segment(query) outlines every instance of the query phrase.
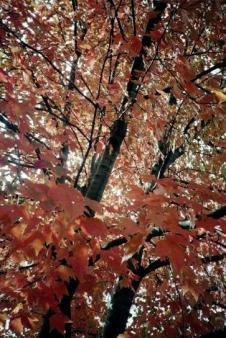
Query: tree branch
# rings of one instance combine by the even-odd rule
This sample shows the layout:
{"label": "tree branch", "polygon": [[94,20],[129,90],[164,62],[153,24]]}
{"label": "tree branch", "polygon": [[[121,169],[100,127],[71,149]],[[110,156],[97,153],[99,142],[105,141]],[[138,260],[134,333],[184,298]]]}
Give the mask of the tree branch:
{"label": "tree branch", "polygon": [[226,66],[226,58],[224,58],[222,62],[220,62],[209,68],[201,72],[195,76],[196,77],[192,79],[192,82],[194,82],[204,76],[208,74],[217,69],[225,68]]}
{"label": "tree branch", "polygon": [[209,213],[207,216],[215,219],[218,219],[223,217],[226,216],[226,205],[224,205],[218,209],[215,210]]}

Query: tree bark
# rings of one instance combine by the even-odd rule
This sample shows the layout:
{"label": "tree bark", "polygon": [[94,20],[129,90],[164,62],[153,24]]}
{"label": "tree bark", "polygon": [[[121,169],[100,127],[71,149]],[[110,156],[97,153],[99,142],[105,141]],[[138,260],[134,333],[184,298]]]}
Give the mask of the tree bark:
{"label": "tree bark", "polygon": [[139,281],[134,282],[131,288],[117,286],[111,300],[111,307],[108,311],[102,336],[104,338],[115,338],[121,333],[125,331],[126,326],[129,316],[135,293],[139,286]]}
{"label": "tree bark", "polygon": [[111,133],[108,141],[104,151],[100,158],[93,164],[93,168],[86,193],[86,197],[96,201],[101,201],[105,188],[107,184],[113,168],[115,162],[119,154],[121,145],[126,135],[127,127],[127,122],[122,118],[115,121],[114,122],[111,129]]}
{"label": "tree bark", "polygon": [[[130,311],[133,301],[136,292],[139,286],[140,281],[133,284],[131,288],[117,286],[112,296],[111,305],[106,316],[106,322],[105,322],[102,334],[102,338],[116,338],[119,334],[124,332],[128,321]],[[132,103],[135,102],[139,87],[136,83],[139,79],[141,72],[145,70],[144,57],[146,53],[145,47],[150,47],[152,41],[150,35],[151,30],[153,30],[156,24],[160,22],[162,15],[166,7],[166,1],[158,0],[153,2],[155,6],[154,10],[158,13],[156,17],[149,19],[146,28],[145,34],[142,40],[142,46],[141,51],[139,55],[135,57],[131,71],[131,78],[128,82],[127,87],[127,92],[130,99]]]}

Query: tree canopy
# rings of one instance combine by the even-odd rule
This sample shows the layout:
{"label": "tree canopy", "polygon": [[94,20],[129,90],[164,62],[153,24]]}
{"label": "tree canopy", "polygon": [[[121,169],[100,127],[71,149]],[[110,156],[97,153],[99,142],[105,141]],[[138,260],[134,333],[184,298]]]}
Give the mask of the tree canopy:
{"label": "tree canopy", "polygon": [[0,337],[30,337],[47,338],[98,337],[107,338],[144,337],[165,338],[222,337],[225,332],[225,299],[224,272],[226,216],[226,198],[225,191],[226,169],[225,79],[226,56],[225,51],[225,1],[219,0],[2,0],[0,11],[0,251]]}

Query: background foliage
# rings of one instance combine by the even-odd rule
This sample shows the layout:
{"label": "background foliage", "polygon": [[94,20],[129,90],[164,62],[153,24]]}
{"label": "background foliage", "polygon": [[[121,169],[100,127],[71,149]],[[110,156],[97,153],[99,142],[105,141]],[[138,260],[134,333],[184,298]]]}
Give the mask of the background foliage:
{"label": "background foliage", "polygon": [[50,337],[119,337],[222,337],[225,323],[224,261],[225,251],[225,146],[225,123],[224,114],[226,95],[223,90],[225,82],[225,5],[223,0],[138,0],[38,0],[2,0],[0,11],[0,165],[0,255],[0,312],[1,336]]}

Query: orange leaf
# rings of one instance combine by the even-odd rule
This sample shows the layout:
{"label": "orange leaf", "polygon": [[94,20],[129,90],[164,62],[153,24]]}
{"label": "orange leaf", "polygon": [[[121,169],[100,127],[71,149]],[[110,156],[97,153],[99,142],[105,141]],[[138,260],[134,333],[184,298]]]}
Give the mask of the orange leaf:
{"label": "orange leaf", "polygon": [[72,275],[74,275],[72,270],[66,266],[62,265],[61,265],[56,269],[59,274],[59,275],[62,279],[63,280],[69,282],[70,278],[74,276]]}
{"label": "orange leaf", "polygon": [[1,314],[0,312],[0,322],[5,322],[6,321],[8,317],[7,314],[2,312]]}
{"label": "orange leaf", "polygon": [[14,331],[19,334],[22,334],[23,330],[23,325],[20,317],[16,318],[15,318],[10,321],[10,325],[13,331]]}
{"label": "orange leaf", "polygon": [[49,190],[48,193],[48,197],[53,201],[56,206],[63,208],[70,218],[70,220],[75,219],[84,213],[84,204],[82,194],[77,190],[70,186],[66,184],[62,184],[60,185],[52,185]]}
{"label": "orange leaf", "polygon": [[139,226],[129,218],[127,217],[123,217],[119,219],[119,225],[124,228],[123,233],[125,236],[130,235],[132,235],[141,232],[141,227]]}
{"label": "orange leaf", "polygon": [[105,223],[99,219],[97,218],[87,218],[83,217],[80,222],[83,232],[90,236],[96,236],[103,237],[107,235],[107,228]]}
{"label": "orange leaf", "polygon": [[186,283],[180,287],[182,287],[182,294],[184,295],[188,293],[190,293],[193,297],[195,300],[195,302],[197,302],[199,297],[199,293],[197,291],[193,286],[193,284],[191,285],[187,283]]}
{"label": "orange leaf", "polygon": [[30,244],[30,246],[34,249],[36,257],[37,256],[38,256],[43,247],[43,242],[38,238],[34,239]]}
{"label": "orange leaf", "polygon": [[213,94],[214,93],[217,98],[220,104],[221,103],[226,102],[226,95],[223,91],[217,90],[212,90]]}
{"label": "orange leaf", "polygon": [[127,197],[131,199],[136,199],[143,198],[145,195],[143,189],[139,188],[138,186],[132,185],[130,186],[130,190],[127,194]]}
{"label": "orange leaf", "polygon": [[133,236],[129,242],[124,246],[125,251],[125,255],[123,257],[122,262],[126,261],[134,255],[138,250],[143,243],[144,237],[144,235],[140,233],[138,233],[134,235]]}
{"label": "orange leaf", "polygon": [[69,258],[69,262],[71,265],[75,274],[80,280],[84,279],[85,275],[89,272],[90,269],[88,265],[89,253],[89,248],[88,246],[84,244],[79,244],[81,245],[76,245],[74,256]]}
{"label": "orange leaf", "polygon": [[27,225],[23,223],[19,223],[19,224],[12,228],[11,231],[10,231],[13,236],[18,239],[21,238],[27,226]]}
{"label": "orange leaf", "polygon": [[171,235],[167,235],[163,240],[159,240],[156,245],[156,254],[162,258],[168,257],[173,268],[176,272],[180,272],[183,267],[185,263],[185,249],[180,245],[180,239],[182,238],[181,236]]}

